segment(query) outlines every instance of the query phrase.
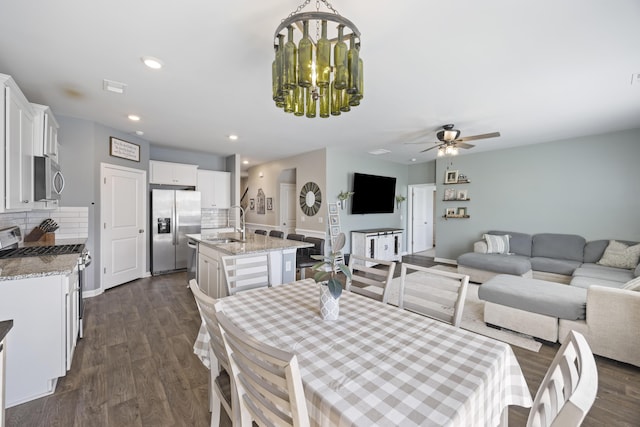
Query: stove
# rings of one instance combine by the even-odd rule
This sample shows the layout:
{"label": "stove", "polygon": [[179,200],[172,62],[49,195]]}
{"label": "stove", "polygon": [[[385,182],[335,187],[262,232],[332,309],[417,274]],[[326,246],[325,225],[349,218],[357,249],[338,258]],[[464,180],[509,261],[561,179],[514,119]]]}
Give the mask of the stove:
{"label": "stove", "polygon": [[46,246],[33,246],[17,248],[12,248],[0,250],[0,259],[6,259],[27,257],[42,256],[76,254],[82,254],[85,244],[70,244],[68,245]]}

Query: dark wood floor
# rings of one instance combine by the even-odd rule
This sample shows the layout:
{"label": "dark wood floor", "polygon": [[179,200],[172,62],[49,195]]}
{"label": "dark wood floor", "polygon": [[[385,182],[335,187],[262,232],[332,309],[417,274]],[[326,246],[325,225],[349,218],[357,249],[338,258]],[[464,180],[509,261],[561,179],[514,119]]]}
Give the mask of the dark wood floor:
{"label": "dark wood floor", "polygon": [[[85,320],[85,338],[79,341],[69,375],[59,380],[55,394],[7,410],[6,427],[45,426],[111,426],[208,426],[210,421],[207,399],[207,371],[191,351],[199,326],[199,315],[192,296],[186,285],[185,273],[168,275],[138,280],[112,289],[99,296],[87,300]],[[599,383],[598,397],[583,426],[640,426],[640,368],[598,357]],[[539,354],[513,347],[533,395],[557,350],[557,346],[544,345]],[[524,426],[528,412],[525,408],[511,408],[509,426]],[[433,258],[413,257],[404,261],[433,265]],[[231,423],[225,417],[220,425],[227,426]]]}

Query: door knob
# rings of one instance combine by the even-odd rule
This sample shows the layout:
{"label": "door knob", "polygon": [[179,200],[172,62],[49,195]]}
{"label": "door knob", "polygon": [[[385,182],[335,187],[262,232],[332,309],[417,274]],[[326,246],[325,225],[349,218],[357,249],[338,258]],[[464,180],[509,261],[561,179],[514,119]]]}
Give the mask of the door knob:
{"label": "door knob", "polygon": [[144,233],[144,229],[139,229],[139,233]]}

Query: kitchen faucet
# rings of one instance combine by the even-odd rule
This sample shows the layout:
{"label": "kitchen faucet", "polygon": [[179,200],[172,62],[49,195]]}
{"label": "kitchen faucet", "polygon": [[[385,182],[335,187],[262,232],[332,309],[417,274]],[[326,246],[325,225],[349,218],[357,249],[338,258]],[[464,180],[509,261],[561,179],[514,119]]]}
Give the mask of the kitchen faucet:
{"label": "kitchen faucet", "polygon": [[239,205],[234,205],[229,208],[227,226],[229,226],[229,219],[231,215],[231,210],[234,208],[238,208],[240,211],[240,223],[241,227],[240,228],[234,227],[235,231],[237,231],[241,233],[241,239],[244,241],[246,237],[246,225],[245,212],[243,208]]}

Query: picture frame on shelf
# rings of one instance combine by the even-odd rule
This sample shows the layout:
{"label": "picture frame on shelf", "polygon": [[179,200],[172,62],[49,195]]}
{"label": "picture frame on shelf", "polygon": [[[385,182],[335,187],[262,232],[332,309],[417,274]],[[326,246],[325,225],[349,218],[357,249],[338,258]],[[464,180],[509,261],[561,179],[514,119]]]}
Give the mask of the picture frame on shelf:
{"label": "picture frame on shelf", "polygon": [[328,207],[329,214],[338,214],[338,208],[337,203],[330,203],[329,202]]}
{"label": "picture frame on shelf", "polygon": [[467,209],[464,207],[458,207],[457,210],[456,215],[461,217],[465,217],[467,214]]}
{"label": "picture frame on shelf", "polygon": [[468,190],[464,189],[466,190],[459,190],[457,193],[457,200],[467,200],[468,198]]}
{"label": "picture frame on shelf", "polygon": [[446,208],[445,215],[447,217],[455,216],[457,212],[456,208]]}
{"label": "picture frame on shelf", "polygon": [[455,189],[451,188],[447,188],[444,192],[444,196],[443,199],[446,200],[455,200],[456,196],[456,192]]}
{"label": "picture frame on shelf", "polygon": [[266,200],[266,209],[269,211],[273,210],[273,198],[271,197],[267,197]]}
{"label": "picture frame on shelf", "polygon": [[458,175],[459,171],[457,170],[447,170],[445,174],[445,184],[453,184],[458,182]]}
{"label": "picture frame on shelf", "polygon": [[330,223],[331,226],[339,225],[339,216],[337,215],[331,215],[333,214],[329,215]]}
{"label": "picture frame on shelf", "polygon": [[458,173],[458,181],[459,183],[464,182],[464,183],[468,182],[468,179],[466,175],[460,173],[459,175]]}

